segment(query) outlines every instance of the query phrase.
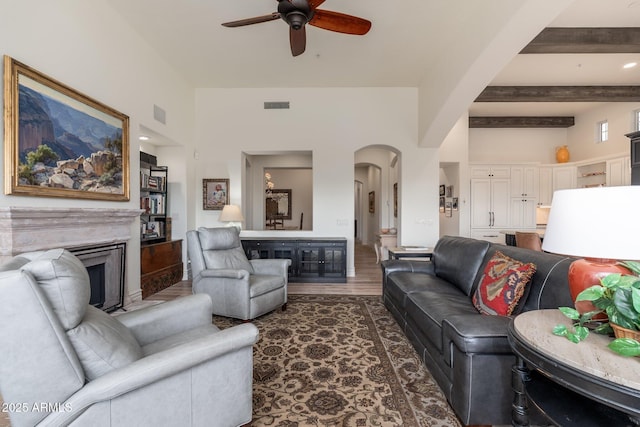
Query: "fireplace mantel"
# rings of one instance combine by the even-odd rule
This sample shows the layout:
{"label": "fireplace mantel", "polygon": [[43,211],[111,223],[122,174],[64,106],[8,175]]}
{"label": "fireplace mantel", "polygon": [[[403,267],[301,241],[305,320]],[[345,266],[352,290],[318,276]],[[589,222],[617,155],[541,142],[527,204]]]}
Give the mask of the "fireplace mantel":
{"label": "fireplace mantel", "polygon": [[0,262],[7,258],[24,252],[62,247],[71,248],[97,244],[121,242],[125,242],[132,238],[131,225],[136,217],[140,215],[142,211],[138,209],[92,208],[53,208],[31,207],[0,207]]}

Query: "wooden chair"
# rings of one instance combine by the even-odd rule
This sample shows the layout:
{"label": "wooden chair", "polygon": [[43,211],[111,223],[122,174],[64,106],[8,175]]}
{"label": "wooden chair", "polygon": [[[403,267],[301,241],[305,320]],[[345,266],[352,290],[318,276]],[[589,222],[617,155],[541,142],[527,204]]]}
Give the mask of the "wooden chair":
{"label": "wooden chair", "polygon": [[522,232],[516,231],[515,233],[516,247],[524,248],[536,251],[542,251],[541,244],[541,238],[537,232]]}

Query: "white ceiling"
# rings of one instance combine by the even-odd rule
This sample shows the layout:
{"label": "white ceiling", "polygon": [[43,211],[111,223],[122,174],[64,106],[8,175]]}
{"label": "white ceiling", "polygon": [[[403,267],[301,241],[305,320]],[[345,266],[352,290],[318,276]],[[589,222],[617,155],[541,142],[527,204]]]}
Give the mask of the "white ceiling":
{"label": "white ceiling", "polygon": [[[417,87],[433,59],[443,57],[447,44],[456,42],[460,35],[451,30],[474,20],[481,10],[486,13],[487,8],[508,7],[509,0],[352,0],[346,1],[326,0],[319,8],[355,15],[372,21],[372,30],[365,36],[345,35],[307,26],[307,51],[294,59],[290,53],[287,24],[281,20],[236,28],[221,27],[220,23],[268,14],[277,10],[276,0],[107,0],[167,62],[196,87],[229,87],[240,88],[275,87]],[[622,64],[633,61],[640,62],[640,54],[564,55],[529,54],[518,56],[492,80],[493,85],[640,85],[640,66],[625,71]],[[566,27],[637,27],[640,23],[640,0],[575,0],[573,4],[547,26]],[[470,115],[572,115],[594,105],[586,103],[508,103],[474,103],[470,109]]]}

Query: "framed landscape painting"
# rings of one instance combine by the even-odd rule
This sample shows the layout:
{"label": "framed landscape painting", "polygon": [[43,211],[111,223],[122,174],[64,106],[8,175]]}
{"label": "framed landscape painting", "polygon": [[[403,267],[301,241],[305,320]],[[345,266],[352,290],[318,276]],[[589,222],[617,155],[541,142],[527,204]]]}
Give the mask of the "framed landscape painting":
{"label": "framed landscape painting", "polygon": [[129,201],[129,117],[5,55],[4,62],[5,185],[5,194],[17,195],[125,201]]}

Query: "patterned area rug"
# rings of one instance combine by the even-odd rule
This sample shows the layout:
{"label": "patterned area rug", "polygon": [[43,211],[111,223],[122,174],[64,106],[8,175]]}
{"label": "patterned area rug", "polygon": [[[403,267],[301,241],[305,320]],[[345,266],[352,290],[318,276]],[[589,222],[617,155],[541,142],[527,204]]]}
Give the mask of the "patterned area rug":
{"label": "patterned area rug", "polygon": [[[260,332],[260,337],[254,348],[253,426],[276,426],[283,427],[306,426],[460,426],[439,388],[396,323],[377,296],[290,295],[287,311],[277,310],[254,321]],[[215,316],[214,323],[222,329],[240,322]]]}

